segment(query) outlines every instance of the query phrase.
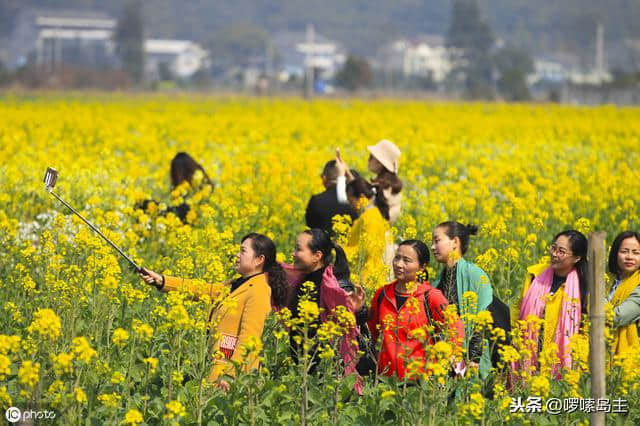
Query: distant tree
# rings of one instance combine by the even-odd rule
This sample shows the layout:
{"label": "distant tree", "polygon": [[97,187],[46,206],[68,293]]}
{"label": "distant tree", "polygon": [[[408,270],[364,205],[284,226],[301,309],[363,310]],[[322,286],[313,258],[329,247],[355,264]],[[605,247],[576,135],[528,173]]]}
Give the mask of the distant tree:
{"label": "distant tree", "polygon": [[117,52],[122,63],[123,68],[137,84],[142,81],[144,73],[144,38],[142,8],[141,0],[127,0],[123,8],[122,14],[119,20],[115,36],[117,47]]}
{"label": "distant tree", "polygon": [[451,19],[447,40],[447,44],[455,52],[453,73],[462,76],[467,93],[473,98],[480,98],[491,97],[493,90],[493,68],[490,57],[491,50],[494,42],[493,32],[488,24],[481,19],[477,0],[453,0]]}
{"label": "distant tree", "polygon": [[447,44],[450,46],[468,50],[470,55],[480,55],[489,51],[493,45],[494,39],[493,33],[489,25],[481,19],[477,0],[454,0],[452,7],[451,21],[448,33]]}
{"label": "distant tree", "polygon": [[209,47],[212,55],[214,69],[223,69],[235,66],[245,66],[249,65],[253,62],[259,62],[264,59],[268,40],[268,35],[262,28],[247,24],[240,24],[221,28],[216,32],[213,38],[209,43]]}
{"label": "distant tree", "polygon": [[158,76],[161,81],[170,81],[174,79],[174,76],[168,63],[166,62],[160,62],[158,65]]}
{"label": "distant tree", "polygon": [[11,76],[9,72],[6,68],[1,60],[0,61],[0,86],[6,85],[6,84],[10,83],[11,79]]}
{"label": "distant tree", "polygon": [[505,47],[497,52],[494,57],[494,63],[499,75],[497,85],[500,92],[507,100],[514,101],[521,101],[530,99],[530,94],[526,80],[526,76],[534,71],[534,62],[526,51],[513,47]]}
{"label": "distant tree", "polygon": [[349,55],[342,69],[335,76],[336,83],[340,86],[350,91],[354,91],[364,87],[368,87],[372,81],[372,71],[367,61],[363,58]]}

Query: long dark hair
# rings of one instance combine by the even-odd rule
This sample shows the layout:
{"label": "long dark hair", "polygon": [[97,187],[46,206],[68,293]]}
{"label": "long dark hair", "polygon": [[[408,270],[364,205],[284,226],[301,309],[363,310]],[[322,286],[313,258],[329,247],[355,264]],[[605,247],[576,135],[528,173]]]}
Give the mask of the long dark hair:
{"label": "long dark hair", "polygon": [[[349,280],[350,274],[350,270],[345,252],[340,245],[334,243],[326,231],[318,228],[314,228],[303,231],[303,233],[310,235],[311,239],[309,242],[309,249],[314,252],[319,251],[322,253],[322,258],[323,266],[326,267],[333,263],[333,270],[335,277],[339,280]],[[335,261],[333,256],[332,252],[335,252]]]}
{"label": "long dark hair", "polygon": [[620,249],[622,242],[626,239],[630,238],[634,238],[640,243],[640,233],[631,230],[627,230],[617,235],[613,243],[609,254],[608,261],[608,268],[609,272],[619,278],[619,274],[620,272],[617,260],[618,253]]}
{"label": "long dark hair", "polygon": [[184,152],[180,152],[175,155],[171,162],[170,171],[172,187],[174,188],[186,180],[191,183],[194,174],[198,169],[203,173],[204,181],[211,185],[213,184],[202,166],[198,163],[188,154]]}
{"label": "long dark hair", "polygon": [[375,196],[374,204],[379,210],[383,217],[387,220],[389,220],[389,205],[381,189],[381,188],[374,186],[358,175],[355,179],[348,183],[346,188],[346,192],[353,197],[359,199],[362,195],[369,199]]}
{"label": "long dark hair", "polygon": [[588,262],[587,258],[588,252],[588,240],[582,233],[576,230],[566,230],[557,234],[553,239],[554,243],[560,236],[568,237],[570,248],[574,256],[579,256],[581,260],[576,263],[575,267],[578,275],[580,291],[581,304],[583,313],[587,312],[587,300],[589,284],[588,281]]}
{"label": "long dark hair", "polygon": [[378,187],[382,190],[386,190],[387,188],[391,188],[392,194],[396,194],[400,192],[403,187],[403,183],[396,174],[390,171],[385,168],[382,172],[377,175],[373,180],[374,185]]}
{"label": "long dark hair", "polygon": [[273,241],[268,237],[262,234],[256,233],[249,233],[242,238],[241,243],[250,238],[252,248],[256,256],[263,255],[265,259],[263,267],[263,272],[267,273],[267,281],[271,289],[273,305],[279,307],[285,306],[287,301],[289,287],[285,272],[281,265],[276,260],[276,247]]}
{"label": "long dark hair", "polygon": [[451,239],[457,237],[460,239],[461,251],[462,255],[466,254],[469,244],[470,236],[477,234],[478,230],[477,226],[471,224],[465,225],[459,222],[455,221],[447,221],[439,224],[436,228],[443,228],[447,236]]}
{"label": "long dark hair", "polygon": [[415,239],[408,239],[410,240],[405,240],[400,243],[399,246],[409,246],[413,248],[417,255],[420,266],[423,270],[425,275],[425,280],[428,280],[428,272],[426,268],[428,265],[430,260],[430,256],[428,246],[422,241]]}

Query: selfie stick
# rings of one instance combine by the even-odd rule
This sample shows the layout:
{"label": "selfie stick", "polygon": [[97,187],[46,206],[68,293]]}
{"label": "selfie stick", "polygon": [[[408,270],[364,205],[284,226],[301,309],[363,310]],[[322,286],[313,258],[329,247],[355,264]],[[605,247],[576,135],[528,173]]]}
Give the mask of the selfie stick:
{"label": "selfie stick", "polygon": [[99,235],[121,255],[129,262],[136,272],[143,272],[142,268],[136,264],[133,260],[118,247],[96,227],[81,215],[72,207],[55,193],[53,189],[57,181],[58,173],[55,169],[48,166],[44,179],[46,190],[56,198],[90,227],[94,231]]}

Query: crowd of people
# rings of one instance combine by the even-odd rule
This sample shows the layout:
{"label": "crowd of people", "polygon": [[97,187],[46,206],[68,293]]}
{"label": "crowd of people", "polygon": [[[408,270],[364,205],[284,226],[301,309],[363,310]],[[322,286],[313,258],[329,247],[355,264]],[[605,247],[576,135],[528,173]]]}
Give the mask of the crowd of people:
{"label": "crowd of people", "polygon": [[[588,307],[587,259],[588,239],[577,230],[562,230],[552,239],[549,249],[549,263],[527,267],[520,296],[511,309],[495,296],[490,276],[464,256],[478,227],[451,220],[439,224],[432,229],[431,247],[416,238],[395,244],[390,229],[401,213],[403,184],[398,175],[401,152],[392,141],[383,140],[369,147],[368,171],[374,176],[368,180],[346,164],[337,150],[335,158],[325,164],[321,176],[325,191],[310,198],[304,215],[308,228],[297,236],[293,250],[293,265],[276,262],[276,245],[270,238],[256,232],[242,237],[235,267],[239,277],[227,283],[228,297],[235,300],[233,309],[223,306],[212,310],[210,318],[216,322],[221,337],[212,344],[212,352],[221,351],[226,357],[214,360],[208,380],[227,390],[234,375],[233,361],[240,361],[247,371],[258,366],[258,358],[243,359],[242,345],[252,338],[261,338],[266,320],[271,312],[288,308],[293,318],[300,316],[300,300],[316,303],[321,312],[306,338],[313,340],[320,323],[332,319],[337,307],[342,306],[355,315],[355,324],[338,342],[338,354],[346,374],[383,374],[404,379],[408,362],[428,359],[427,347],[444,338],[464,353],[463,362],[451,359],[451,374],[464,375],[467,370],[475,371],[485,379],[497,365],[500,357],[497,347],[475,332],[469,318],[482,311],[489,311],[494,325],[505,330],[503,344],[509,344],[509,330],[520,320],[536,317],[541,325],[534,327],[530,321],[523,338],[533,355],[509,366],[514,370],[530,368],[538,363],[537,354],[554,343],[559,362],[553,366],[553,374],[559,378],[563,368],[572,368],[570,338],[578,332]],[[609,253],[608,271],[614,279],[607,298],[614,307],[615,354],[637,349],[640,344],[637,326],[640,316],[640,233],[626,230],[616,236]],[[162,275],[144,268],[139,277],[161,291],[184,291],[199,295],[221,291],[218,285],[197,286],[189,279]],[[198,169],[205,178],[200,184],[213,185],[201,166],[186,153],[179,153],[171,164],[172,188],[192,179]],[[353,222],[344,246],[334,243],[332,220],[337,215],[348,215]],[[298,329],[290,331],[290,348],[293,360],[298,360],[304,350]],[[427,268],[432,256],[442,267],[437,277],[428,277]],[[186,204],[171,211],[184,220],[189,209]],[[394,277],[383,277],[376,272],[388,266]],[[425,338],[418,338],[420,329],[431,329],[435,332]],[[360,265],[360,274],[353,280],[350,265]],[[363,287],[377,289],[369,300]],[[379,244],[361,245],[363,238]],[[473,303],[464,300],[471,294]]]}

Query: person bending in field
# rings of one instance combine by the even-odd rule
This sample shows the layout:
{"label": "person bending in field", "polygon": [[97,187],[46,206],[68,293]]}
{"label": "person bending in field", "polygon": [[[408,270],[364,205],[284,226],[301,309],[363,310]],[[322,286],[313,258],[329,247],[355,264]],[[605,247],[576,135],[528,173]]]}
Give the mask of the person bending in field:
{"label": "person bending in field", "polygon": [[[187,153],[183,152],[179,152],[171,161],[170,170],[171,189],[172,193],[175,191],[186,192],[184,186],[187,185],[193,190],[199,191],[208,188],[213,189],[214,185],[207,174],[203,167],[198,163]],[[171,213],[175,214],[184,223],[188,222],[188,215],[191,209],[190,204],[191,200],[187,199],[175,205],[171,205],[158,213],[164,215]],[[156,205],[160,204],[156,200],[147,199],[137,204],[136,207],[149,212],[151,203]],[[181,197],[184,199],[186,195]]]}

